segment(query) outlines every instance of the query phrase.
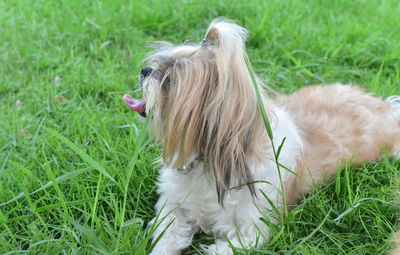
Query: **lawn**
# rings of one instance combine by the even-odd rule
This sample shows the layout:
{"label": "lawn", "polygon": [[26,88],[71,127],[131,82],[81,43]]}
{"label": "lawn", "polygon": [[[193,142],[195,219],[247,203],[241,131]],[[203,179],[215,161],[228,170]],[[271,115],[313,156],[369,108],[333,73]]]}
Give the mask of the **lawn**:
{"label": "lawn", "polygon": [[[146,43],[150,41],[165,40],[175,43],[200,42],[210,21],[215,17],[224,16],[247,28],[250,32],[247,47],[251,62],[259,76],[273,89],[279,92],[288,93],[307,85],[336,82],[358,84],[381,98],[400,93],[400,3],[396,0],[324,1],[320,0],[288,1],[271,0],[153,1],[89,1],[67,0],[54,1],[24,0],[12,1],[0,0],[0,254],[147,254],[150,248],[147,223],[155,214],[153,207],[157,199],[155,182],[160,166],[154,161],[161,156],[161,150],[144,130],[144,124],[122,101],[123,94],[135,90],[131,95],[139,97],[138,75],[143,65],[140,61],[150,51]],[[317,188],[279,224],[271,228],[270,240],[265,247],[241,252],[245,254],[385,254],[390,248],[390,238],[396,227],[396,214],[399,207],[396,198],[400,161],[386,157],[382,161],[368,163],[358,169],[346,168],[326,186]],[[212,243],[215,237],[199,234],[185,254],[201,254],[199,243]]]}

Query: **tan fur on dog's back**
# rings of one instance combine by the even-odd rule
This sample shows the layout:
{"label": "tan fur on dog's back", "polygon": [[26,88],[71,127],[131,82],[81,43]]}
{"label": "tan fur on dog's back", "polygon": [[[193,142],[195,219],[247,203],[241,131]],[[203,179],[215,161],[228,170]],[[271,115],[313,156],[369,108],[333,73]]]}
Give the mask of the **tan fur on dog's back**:
{"label": "tan fur on dog's back", "polygon": [[305,182],[293,175],[286,186],[287,201],[289,205],[295,203],[299,195],[309,191],[313,182],[323,181],[335,174],[339,164],[351,159],[353,164],[360,164],[367,161],[373,161],[379,159],[384,152],[394,153],[399,149],[400,141],[400,119],[395,109],[390,103],[369,95],[360,88],[355,86],[348,86],[337,84],[330,85],[306,87],[291,95],[278,97],[277,101],[279,105],[285,108],[293,117],[296,124],[299,128],[304,141],[304,148],[301,159],[299,160],[297,173],[305,179]]}

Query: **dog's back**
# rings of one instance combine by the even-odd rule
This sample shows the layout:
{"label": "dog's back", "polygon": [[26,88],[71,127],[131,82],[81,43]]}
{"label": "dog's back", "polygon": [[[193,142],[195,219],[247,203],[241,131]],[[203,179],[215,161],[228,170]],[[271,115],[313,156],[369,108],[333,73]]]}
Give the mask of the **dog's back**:
{"label": "dog's back", "polygon": [[292,182],[288,187],[296,191],[295,197],[301,193],[309,191],[312,182],[324,180],[335,174],[340,163],[344,164],[351,159],[353,164],[359,165],[364,162],[378,160],[384,152],[394,155],[399,153],[400,145],[400,116],[398,112],[399,106],[367,94],[360,87],[338,84],[306,87],[288,96],[279,96],[276,101],[290,113],[300,131],[304,144],[304,150],[296,172],[306,179],[306,183],[293,176]]}

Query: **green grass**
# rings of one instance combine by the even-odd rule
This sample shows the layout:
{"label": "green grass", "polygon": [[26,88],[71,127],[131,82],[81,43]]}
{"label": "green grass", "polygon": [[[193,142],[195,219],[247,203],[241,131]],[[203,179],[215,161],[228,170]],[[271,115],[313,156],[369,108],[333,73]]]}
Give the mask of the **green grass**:
{"label": "green grass", "polygon": [[[192,1],[36,1],[28,0],[12,1],[0,0],[0,253],[59,254],[86,253],[117,254],[146,254],[149,247],[147,224],[155,213],[153,207],[157,199],[155,183],[159,166],[153,162],[161,155],[160,149],[143,129],[144,125],[133,112],[126,108],[121,98],[123,93],[138,88],[137,76],[142,66],[141,60],[149,50],[145,43],[154,40],[167,40],[177,44],[184,41],[200,42],[210,21],[215,17],[224,16],[236,21],[250,30],[247,46],[250,59],[257,73],[274,89],[280,92],[290,92],[302,86],[326,82],[355,83],[382,97],[400,93],[400,6],[397,0],[321,1],[238,1],[234,0]],[[327,185],[314,191],[279,226],[271,226],[270,242],[265,247],[245,252],[251,254],[381,254],[388,251],[390,237],[395,228],[398,205],[395,201],[396,180],[399,173],[400,161],[385,159],[378,162],[371,162],[358,169],[348,169]],[[199,243],[213,243],[214,237],[198,234],[187,254],[200,254]]]}

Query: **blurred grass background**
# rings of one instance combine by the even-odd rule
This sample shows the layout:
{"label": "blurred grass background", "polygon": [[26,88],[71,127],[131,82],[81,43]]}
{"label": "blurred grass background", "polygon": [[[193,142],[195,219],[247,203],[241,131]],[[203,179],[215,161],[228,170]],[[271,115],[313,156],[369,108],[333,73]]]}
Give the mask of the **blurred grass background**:
{"label": "blurred grass background", "polygon": [[[239,1],[235,0],[207,1],[82,1],[74,0],[46,1],[26,0],[12,1],[0,0],[0,253],[9,254],[27,253],[32,254],[147,254],[149,238],[146,234],[147,223],[154,215],[153,205],[157,199],[155,181],[159,167],[154,161],[161,155],[160,148],[148,137],[136,115],[123,104],[122,95],[138,88],[137,77],[143,64],[139,62],[150,50],[145,44],[150,41],[164,40],[176,43],[188,42],[200,43],[212,18],[223,16],[233,20],[250,30],[247,46],[250,59],[257,73],[272,88],[279,92],[288,93],[300,87],[320,83],[340,82],[358,84],[370,92],[383,97],[400,93],[400,3],[396,0],[324,1],[320,0],[300,1]],[[245,254],[385,254],[388,250],[390,237],[395,228],[398,204],[395,200],[396,181],[399,165],[398,161],[386,158],[382,161],[369,163],[355,171],[346,171],[326,186],[316,190],[303,200],[302,204],[288,216],[284,223],[272,228],[270,241],[264,248],[241,251]],[[214,238],[200,234],[185,254],[200,254],[199,243],[212,242]]]}

